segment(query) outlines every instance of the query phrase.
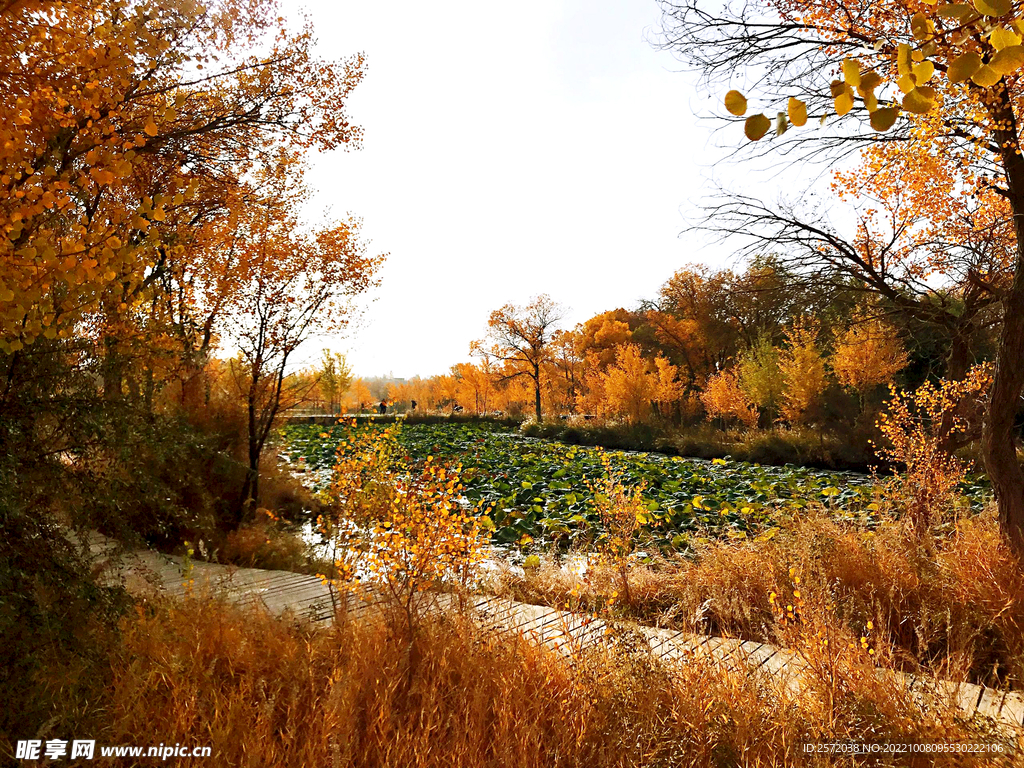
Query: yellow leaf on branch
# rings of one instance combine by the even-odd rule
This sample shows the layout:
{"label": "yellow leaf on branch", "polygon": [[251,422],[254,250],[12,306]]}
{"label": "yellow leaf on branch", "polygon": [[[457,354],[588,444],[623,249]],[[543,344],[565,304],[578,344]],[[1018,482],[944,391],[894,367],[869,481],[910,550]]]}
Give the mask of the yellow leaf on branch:
{"label": "yellow leaf on branch", "polygon": [[988,88],[996,84],[1000,80],[1001,75],[989,66],[985,65],[980,68],[971,78],[974,83],[981,87]]}
{"label": "yellow leaf on branch", "polygon": [[834,98],[834,103],[837,115],[842,116],[848,113],[852,109],[854,102],[853,96],[848,92],[844,92]]}
{"label": "yellow leaf on branch", "polygon": [[808,118],[806,104],[798,98],[791,97],[788,102],[787,109],[789,120],[794,126],[801,127],[805,125]]}
{"label": "yellow leaf on branch", "polygon": [[902,103],[905,110],[916,114],[924,114],[930,111],[934,106],[934,91],[926,85],[913,90],[905,96]]}
{"label": "yellow leaf on branch", "polygon": [[989,63],[989,66],[1000,75],[1009,75],[1024,66],[1024,46],[1020,45],[1015,45],[1003,49],[996,54]]}
{"label": "yellow leaf on branch", "polygon": [[878,109],[870,113],[870,122],[872,129],[879,132],[883,132],[889,130],[894,124],[897,117],[897,109],[892,107]]}
{"label": "yellow leaf on branch", "polygon": [[859,86],[861,81],[860,68],[857,61],[850,58],[845,58],[842,63],[842,70],[844,79],[849,86],[855,87]]}
{"label": "yellow leaf on branch", "polygon": [[727,111],[736,116],[743,116],[747,109],[747,101],[743,94],[736,90],[731,90],[726,94],[724,102]]}
{"label": "yellow leaf on branch", "polygon": [[974,13],[974,9],[970,5],[959,3],[945,4],[938,6],[937,11],[940,16],[960,20],[964,19]]}
{"label": "yellow leaf on branch", "polygon": [[1003,27],[996,27],[990,35],[990,42],[995,49],[999,51],[1012,46],[1016,46],[1021,44],[1021,37],[1011,30]]}
{"label": "yellow leaf on branch", "polygon": [[913,75],[918,85],[922,85],[928,82],[934,75],[935,69],[933,62],[927,60],[914,66],[913,69]]}
{"label": "yellow leaf on branch", "polygon": [[757,114],[746,119],[744,131],[749,140],[756,141],[763,137],[771,127],[771,121],[763,114]]}
{"label": "yellow leaf on branch", "polygon": [[1011,0],[974,0],[974,5],[978,12],[986,16],[995,17],[1003,16],[1009,12],[1012,6]]}
{"label": "yellow leaf on branch", "polygon": [[952,83],[956,83],[965,81],[971,78],[982,66],[982,58],[976,53],[970,51],[959,56],[951,62],[947,71],[947,78]]}

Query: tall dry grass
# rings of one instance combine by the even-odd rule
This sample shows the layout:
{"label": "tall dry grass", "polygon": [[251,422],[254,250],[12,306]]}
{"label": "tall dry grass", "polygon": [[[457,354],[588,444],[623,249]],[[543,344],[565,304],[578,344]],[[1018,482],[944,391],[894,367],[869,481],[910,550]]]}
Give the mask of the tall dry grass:
{"label": "tall dry grass", "polygon": [[[633,567],[629,575],[632,604],[616,603],[617,614],[653,623],[707,633],[786,644],[793,631],[782,626],[770,600],[773,592],[781,605],[793,604],[795,591],[820,614],[827,605],[831,624],[857,639],[868,634],[879,655],[888,656],[897,668],[1002,687],[1024,688],[1024,581],[991,513],[959,520],[951,531],[922,538],[903,522],[886,522],[873,531],[835,521],[824,510],[787,522],[771,541],[709,541],[698,545],[694,558],[665,560]],[[613,592],[621,592],[619,571],[598,566],[582,577],[548,562],[523,577],[506,574],[489,587],[524,601],[603,610]]]}
{"label": "tall dry grass", "polygon": [[[625,630],[603,648],[571,661],[523,640],[499,640],[480,632],[458,615],[439,615],[423,623],[412,641],[377,622],[345,623],[319,630],[218,602],[198,599],[150,608],[125,623],[121,650],[112,657],[107,739],[111,743],[212,745],[213,760],[176,760],[176,766],[394,766],[398,768],[505,766],[756,766],[853,764],[848,756],[807,756],[803,743],[847,740],[956,742],[990,737],[957,720],[951,709],[923,710],[888,680],[847,667],[854,684],[841,690],[829,681],[829,695],[815,682],[799,694],[748,674],[732,673],[698,660],[672,670],[660,664]],[[916,764],[962,764],[963,758],[929,756]]]}

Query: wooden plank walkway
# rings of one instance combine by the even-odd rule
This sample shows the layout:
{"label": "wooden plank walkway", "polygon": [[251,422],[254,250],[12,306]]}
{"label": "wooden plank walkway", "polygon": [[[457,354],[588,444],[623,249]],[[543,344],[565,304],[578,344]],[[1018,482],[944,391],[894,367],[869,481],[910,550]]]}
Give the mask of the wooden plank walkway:
{"label": "wooden plank walkway", "polygon": [[[570,655],[625,631],[647,645],[652,654],[671,665],[699,657],[710,658],[730,669],[771,676],[798,691],[807,664],[798,653],[759,642],[707,636],[628,623],[614,625],[599,618],[490,596],[473,596],[467,604],[480,627],[499,636],[520,636]],[[218,593],[234,601],[259,605],[275,615],[291,614],[317,622],[330,622],[340,609],[354,615],[372,609],[379,601],[372,590],[364,589],[348,594],[333,591],[317,577],[288,572],[244,568],[204,562],[192,562],[189,583],[182,559],[147,550],[123,553],[110,539],[91,533],[87,543],[91,558],[99,565],[106,564],[107,583],[121,583],[136,595],[151,591],[180,596],[191,590]],[[1024,694],[898,673],[896,677],[919,701],[955,703],[967,716],[984,716],[1017,734],[1024,726]],[[437,606],[453,605],[456,600],[450,595],[432,595]]]}

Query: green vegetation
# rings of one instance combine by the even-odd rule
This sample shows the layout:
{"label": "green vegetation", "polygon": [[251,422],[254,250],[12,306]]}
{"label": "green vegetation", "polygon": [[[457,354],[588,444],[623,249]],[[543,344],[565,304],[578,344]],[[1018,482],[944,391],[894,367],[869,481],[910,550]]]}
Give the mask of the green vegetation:
{"label": "green vegetation", "polygon": [[[706,462],[656,454],[609,452],[611,467],[624,486],[642,487],[648,510],[640,522],[651,543],[666,549],[686,547],[695,536],[741,538],[767,534],[787,515],[816,504],[826,506],[835,517],[851,519],[872,527],[880,507],[871,478],[853,473],[820,471],[792,466],[774,467],[721,460]],[[462,464],[466,499],[492,508],[493,540],[500,545],[537,538],[564,546],[589,544],[601,525],[591,485],[604,475],[600,450],[524,437],[511,429],[494,424],[404,424],[397,432],[398,446],[415,462],[432,456],[441,461]],[[377,425],[294,426],[285,427],[286,455],[326,477],[334,465],[337,446],[354,430],[378,430]],[[964,487],[964,504],[980,505],[986,493],[983,485],[976,479]]]}

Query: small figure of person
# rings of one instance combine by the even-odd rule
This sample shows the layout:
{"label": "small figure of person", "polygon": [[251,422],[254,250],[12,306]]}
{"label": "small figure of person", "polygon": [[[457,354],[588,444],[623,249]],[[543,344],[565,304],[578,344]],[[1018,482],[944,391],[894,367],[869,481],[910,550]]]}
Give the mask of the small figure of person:
{"label": "small figure of person", "polygon": [[378,407],[378,411],[380,415],[385,415],[387,410],[387,406],[386,401],[382,400]]}
{"label": "small figure of person", "polygon": [[410,405],[410,410],[415,411],[417,407],[417,403],[415,400],[411,400]]}

